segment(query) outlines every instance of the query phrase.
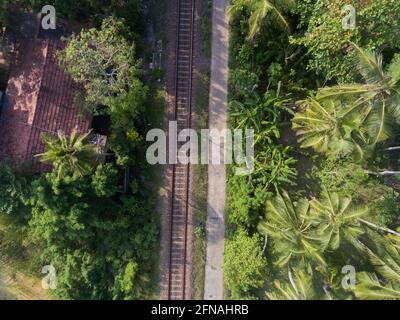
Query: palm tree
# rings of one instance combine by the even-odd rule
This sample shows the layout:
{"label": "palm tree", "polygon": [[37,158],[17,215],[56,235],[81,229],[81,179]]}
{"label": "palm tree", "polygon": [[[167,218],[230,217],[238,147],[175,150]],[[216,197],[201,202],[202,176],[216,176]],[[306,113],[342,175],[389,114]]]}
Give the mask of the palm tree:
{"label": "palm tree", "polygon": [[292,121],[292,127],[295,131],[302,148],[312,148],[317,152],[326,154],[335,157],[353,154],[358,158],[362,158],[364,154],[364,150],[367,145],[366,138],[361,131],[361,127],[367,115],[361,113],[351,113],[348,107],[338,100],[330,99],[318,100],[311,98],[299,102],[302,111],[296,113]]}
{"label": "palm tree", "polygon": [[389,281],[396,283],[400,283],[400,248],[395,244],[399,239],[394,239],[378,236],[370,232],[369,235],[368,240],[363,242],[363,250],[367,255],[371,263],[379,274],[384,278]]}
{"label": "palm tree", "polygon": [[357,284],[354,289],[355,296],[362,300],[400,300],[400,287],[399,283],[389,283],[385,285],[380,281],[376,275],[372,273],[362,272],[357,275]]}
{"label": "palm tree", "polygon": [[76,177],[84,176],[94,165],[96,160],[96,149],[95,145],[87,142],[91,132],[81,135],[74,129],[68,138],[65,133],[58,131],[57,136],[55,137],[49,134],[43,134],[43,140],[46,146],[47,151],[41,154],[36,155],[36,157],[41,157],[41,162],[48,163],[52,163],[57,173],[59,178],[63,175],[71,174]]}
{"label": "palm tree", "polygon": [[311,210],[310,211],[310,218],[313,223],[318,226],[318,232],[325,241],[326,247],[332,250],[337,250],[344,239],[356,247],[360,246],[358,240],[365,230],[361,221],[360,218],[366,217],[369,213],[367,206],[358,206],[352,205],[352,199],[343,197],[336,193],[330,193],[325,189],[322,194],[321,200],[315,199],[310,201]]}
{"label": "palm tree", "polygon": [[276,264],[281,267],[287,265],[291,259],[299,259],[303,262],[311,259],[324,266],[325,262],[321,254],[321,244],[318,238],[313,236],[312,222],[307,218],[310,206],[306,199],[301,199],[296,202],[292,202],[287,192],[283,190],[282,194],[278,193],[274,200],[267,202],[266,214],[264,219],[258,226],[258,231],[266,237],[271,237],[274,241],[275,250],[281,255]]}
{"label": "palm tree", "polygon": [[242,11],[244,9],[248,9],[250,13],[249,22],[249,30],[248,37],[250,40],[254,38],[256,34],[258,34],[264,21],[268,14],[270,14],[275,17],[279,24],[280,24],[286,29],[290,28],[286,20],[280,12],[277,7],[284,6],[291,6],[296,2],[293,0],[280,0],[276,1],[266,0],[232,0],[231,4],[228,8],[228,16],[231,18]]}
{"label": "palm tree", "polygon": [[356,55],[355,64],[360,74],[364,80],[364,83],[360,83],[330,87],[320,89],[317,99],[338,99],[349,102],[349,112],[351,112],[367,114],[365,125],[365,129],[371,137],[371,144],[374,145],[387,139],[390,135],[391,128],[394,122],[400,122],[400,55],[397,55],[387,68],[383,68],[383,58],[381,54],[363,49],[354,44]]}
{"label": "palm tree", "polygon": [[365,219],[369,214],[369,209],[365,206],[357,206],[352,204],[352,199],[344,197],[334,192],[329,192],[325,189],[320,200],[314,198],[310,202],[310,214],[308,218],[318,229],[318,234],[320,239],[324,239],[326,246],[335,251],[338,248],[343,239],[347,241],[359,249],[361,244],[358,240],[362,234],[366,231],[365,227],[381,232],[397,236],[400,236],[400,233]]}
{"label": "palm tree", "polygon": [[269,291],[265,294],[269,300],[316,300],[320,298],[314,286],[312,274],[306,270],[311,270],[310,266],[303,268],[298,268],[294,269],[288,268],[288,277],[289,281],[281,283],[278,279],[274,283],[275,289]]}
{"label": "palm tree", "polygon": [[343,197],[335,193],[330,193],[325,190],[320,200],[314,199],[310,201],[301,198],[297,203],[293,203],[286,191],[279,193],[273,201],[267,201],[266,217],[258,226],[259,232],[265,236],[273,238],[276,251],[281,255],[277,263],[280,266],[284,266],[293,258],[299,258],[303,262],[310,258],[324,266],[325,264],[322,254],[327,248],[334,250],[338,248],[341,242],[345,240],[352,244],[358,250],[365,248],[358,239],[369,229],[393,235],[400,236],[398,232],[392,230],[365,219],[369,210],[365,207],[352,205],[351,199]]}
{"label": "palm tree", "polygon": [[354,290],[357,297],[361,299],[400,299],[400,248],[397,244],[399,239],[383,238],[369,232],[369,237],[362,244],[362,249],[367,255],[371,263],[381,278],[379,279],[378,275],[373,273],[362,273],[357,276],[358,283]]}

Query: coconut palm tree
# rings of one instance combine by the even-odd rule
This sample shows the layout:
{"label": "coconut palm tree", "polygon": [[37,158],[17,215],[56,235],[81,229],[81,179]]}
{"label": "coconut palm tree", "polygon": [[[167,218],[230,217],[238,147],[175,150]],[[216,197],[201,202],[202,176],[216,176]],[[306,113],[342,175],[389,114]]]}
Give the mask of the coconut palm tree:
{"label": "coconut palm tree", "polygon": [[385,140],[390,136],[390,132],[394,122],[400,123],[400,55],[396,56],[388,67],[384,68],[382,54],[362,49],[355,44],[351,44],[355,47],[356,57],[354,62],[365,83],[359,83],[329,87],[320,89],[318,94],[317,99],[334,99],[344,101],[348,103],[348,112],[361,113],[366,113],[367,117],[364,126],[365,130],[371,138],[371,144],[374,145]]}
{"label": "coconut palm tree", "polygon": [[292,120],[292,127],[298,137],[299,142],[302,148],[311,148],[320,153],[335,157],[353,154],[360,160],[363,156],[368,143],[367,138],[362,132],[361,127],[364,122],[366,117],[366,113],[353,113],[340,100],[331,99],[317,100],[313,98],[298,102],[302,110],[297,112]]}
{"label": "coconut palm tree", "polygon": [[325,261],[321,254],[321,241],[313,235],[313,229],[312,222],[307,218],[310,208],[309,201],[302,199],[296,202],[292,202],[287,192],[283,190],[282,194],[278,193],[274,200],[267,202],[266,214],[264,220],[258,224],[258,231],[265,236],[273,238],[275,250],[279,253],[280,259],[275,263],[281,267],[286,265],[292,260],[299,260],[304,262],[311,258],[319,264],[325,266]]}
{"label": "coconut palm tree", "polygon": [[333,192],[329,192],[325,189],[320,200],[316,199],[310,200],[310,218],[314,225],[318,226],[318,232],[325,241],[326,248],[333,250],[337,250],[343,241],[347,241],[356,247],[359,247],[359,239],[361,235],[365,233],[365,229],[360,219],[366,217],[369,213],[367,206],[356,206],[352,204],[352,199],[340,196],[339,194]]}
{"label": "coconut palm tree", "polygon": [[[365,232],[367,227],[372,230],[397,236],[400,236],[400,233],[385,227],[379,225],[371,221],[366,219],[369,215],[369,209],[365,206],[356,205],[352,204],[352,199],[344,197],[334,192],[328,192],[326,189],[322,191],[321,199],[312,199],[310,202],[310,215],[307,217],[318,230],[319,238],[324,240],[326,247],[335,251],[343,240],[347,241],[359,250],[361,245],[359,239]],[[375,237],[377,243],[379,238]]]}
{"label": "coconut palm tree", "polygon": [[362,242],[362,249],[367,255],[372,265],[375,269],[377,274],[371,273],[362,273],[357,276],[358,283],[354,289],[356,296],[361,299],[377,299],[381,300],[396,299],[400,299],[400,248],[398,245],[398,239],[377,236],[377,235],[369,232],[367,240]]}
{"label": "coconut palm tree", "polygon": [[335,193],[330,193],[325,190],[322,195],[320,200],[314,199],[310,201],[301,198],[297,203],[292,201],[286,191],[279,193],[273,201],[268,201],[265,218],[260,223],[258,227],[259,232],[265,236],[274,240],[274,246],[280,257],[277,264],[284,267],[292,258],[300,258],[301,263],[311,259],[324,266],[325,264],[322,254],[328,248],[333,250],[337,249],[343,240],[348,241],[357,249],[364,250],[365,245],[363,246],[359,239],[369,229],[399,237],[400,233],[365,219],[369,210],[365,207],[352,205],[351,200]]}
{"label": "coconut palm tree", "polygon": [[319,295],[314,285],[313,276],[311,272],[308,272],[311,270],[310,266],[299,268],[292,268],[288,267],[288,277],[289,281],[282,282],[277,279],[274,283],[274,289],[268,291],[266,295],[269,300],[315,300],[320,299]]}
{"label": "coconut palm tree", "polygon": [[374,267],[377,273],[385,279],[392,282],[396,283],[400,283],[400,249],[397,245],[398,239],[387,237],[381,237],[374,233],[369,232],[368,236],[368,240],[362,242],[362,249],[367,255],[371,263]]}
{"label": "coconut palm tree", "polygon": [[279,0],[275,1],[267,0],[233,0],[228,8],[228,15],[230,18],[243,11],[241,10],[246,9],[250,12],[249,23],[249,30],[248,37],[251,41],[259,32],[262,26],[262,25],[268,14],[274,16],[277,21],[283,28],[288,29],[289,27],[288,23],[277,7],[286,6],[284,7],[292,6],[295,2],[295,0]]}
{"label": "coconut palm tree", "polygon": [[399,283],[393,283],[383,284],[379,279],[376,274],[364,272],[357,274],[357,283],[354,289],[355,296],[362,300],[400,300],[400,287]]}
{"label": "coconut palm tree", "polygon": [[74,129],[69,137],[65,133],[58,131],[57,136],[46,134],[43,135],[43,140],[46,146],[46,152],[35,156],[41,158],[41,162],[53,164],[54,168],[57,172],[59,178],[63,175],[67,175],[71,174],[77,177],[82,176],[88,172],[94,166],[96,159],[96,146],[88,142],[91,132],[81,135]]}

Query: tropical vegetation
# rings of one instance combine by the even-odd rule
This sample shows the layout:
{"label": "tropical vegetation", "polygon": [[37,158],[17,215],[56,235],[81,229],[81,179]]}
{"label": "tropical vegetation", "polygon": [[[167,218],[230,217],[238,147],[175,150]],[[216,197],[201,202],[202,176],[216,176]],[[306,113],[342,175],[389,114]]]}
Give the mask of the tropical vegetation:
{"label": "tropical vegetation", "polygon": [[[231,46],[231,70],[229,92],[230,105],[229,114],[231,128],[253,128],[255,132],[255,170],[247,176],[237,176],[234,166],[231,167],[228,183],[227,242],[225,261],[227,297],[279,300],[386,299],[399,299],[399,273],[400,207],[398,171],[400,166],[397,140],[399,133],[399,43],[396,39],[396,34],[400,28],[395,17],[400,16],[400,5],[392,1],[382,0],[376,1],[309,0],[301,1],[231,1],[230,14]],[[240,261],[249,260],[249,254],[238,248],[236,257],[230,253],[230,243],[241,237],[244,244],[261,235],[264,241],[259,241],[252,260],[257,257],[257,263],[237,268]],[[351,5],[356,9],[356,29],[343,28],[344,5]]]}
{"label": "tropical vegetation", "polygon": [[[37,9],[46,4],[55,4],[61,16],[81,26],[81,30],[67,38],[65,47],[56,57],[59,64],[83,89],[75,93],[75,101],[83,112],[82,116],[97,117],[108,119],[101,129],[108,132],[108,142],[105,149],[97,144],[99,134],[93,131],[85,132],[51,132],[41,135],[46,149],[35,157],[35,163],[27,163],[16,169],[14,164],[0,162],[0,243],[1,259],[12,260],[36,276],[43,266],[53,266],[57,273],[56,288],[50,291],[53,297],[64,299],[83,299],[128,300],[156,298],[158,271],[157,259],[159,224],[155,210],[158,171],[147,164],[141,155],[145,153],[144,137],[147,129],[154,124],[152,114],[163,107],[156,99],[160,85],[155,87],[150,77],[145,78],[140,70],[140,61],[143,33],[140,1],[135,0],[122,2],[108,1],[30,1],[6,0],[1,2],[0,26],[9,23],[11,18],[8,14],[15,6]],[[36,175],[33,169],[41,161],[49,171]],[[154,94],[151,99],[148,94],[148,85],[153,88]],[[151,103],[153,110],[147,108]]]}

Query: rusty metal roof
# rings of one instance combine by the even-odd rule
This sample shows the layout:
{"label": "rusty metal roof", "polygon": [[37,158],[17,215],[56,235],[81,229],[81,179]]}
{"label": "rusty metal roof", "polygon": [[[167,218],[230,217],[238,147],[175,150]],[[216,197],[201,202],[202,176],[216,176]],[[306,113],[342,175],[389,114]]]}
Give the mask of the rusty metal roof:
{"label": "rusty metal roof", "polygon": [[81,116],[78,108],[74,103],[74,93],[80,90],[70,77],[58,66],[55,55],[58,50],[62,49],[64,45],[60,40],[52,38],[48,39],[20,39],[17,44],[17,48],[8,83],[0,124],[0,159],[7,159],[17,166],[26,161],[35,161],[35,171],[40,172],[47,171],[52,167],[37,162],[33,155],[44,152],[44,147],[41,137],[44,132],[55,133],[60,129],[68,135],[76,127],[80,133],[86,133],[90,125],[90,119]]}

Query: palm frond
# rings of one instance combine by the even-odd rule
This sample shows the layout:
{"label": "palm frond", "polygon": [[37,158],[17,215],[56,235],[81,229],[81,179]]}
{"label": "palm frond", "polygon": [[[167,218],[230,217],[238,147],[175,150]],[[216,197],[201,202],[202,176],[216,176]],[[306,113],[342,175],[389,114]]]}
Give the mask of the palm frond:
{"label": "palm frond", "polygon": [[273,283],[275,288],[266,292],[266,295],[269,300],[314,300],[318,299],[318,295],[313,283],[313,278],[311,274],[306,271],[306,268],[291,270],[289,267],[289,281],[281,282],[277,280]]}
{"label": "palm frond", "polygon": [[376,275],[364,272],[357,274],[357,283],[354,289],[355,296],[362,300],[400,300],[400,286],[391,284],[390,283],[385,285],[381,283]]}
{"label": "palm frond", "polygon": [[400,80],[400,54],[396,54],[388,68],[387,72],[390,77],[390,86],[392,87],[396,87],[398,84]]}
{"label": "palm frond", "polygon": [[360,48],[359,46],[354,43],[352,44],[356,51],[356,59],[354,62],[358,70],[363,77],[367,84],[371,84],[376,85],[383,84],[387,79],[383,67],[383,58],[382,54],[364,49]]}
{"label": "palm frond", "polygon": [[41,154],[35,155],[35,157],[40,157],[41,162],[53,164],[58,173],[58,177],[65,175],[72,174],[75,176],[81,176],[87,173],[94,165],[96,157],[95,145],[89,143],[88,139],[91,133],[90,131],[80,136],[77,131],[73,130],[69,137],[63,132],[58,131],[57,136],[53,136],[49,134],[43,134],[43,141],[46,146],[46,151]]}
{"label": "palm frond", "polygon": [[321,240],[313,234],[311,229],[312,223],[307,218],[310,206],[309,202],[305,199],[301,199],[294,204],[286,191],[283,191],[277,194],[273,201],[268,201],[266,211],[265,217],[258,226],[258,230],[261,234],[266,235],[274,240],[275,248],[280,254],[280,259],[275,263],[279,266],[285,266],[291,259],[302,259],[306,258],[311,259],[325,267],[325,261],[320,253],[321,247]]}

